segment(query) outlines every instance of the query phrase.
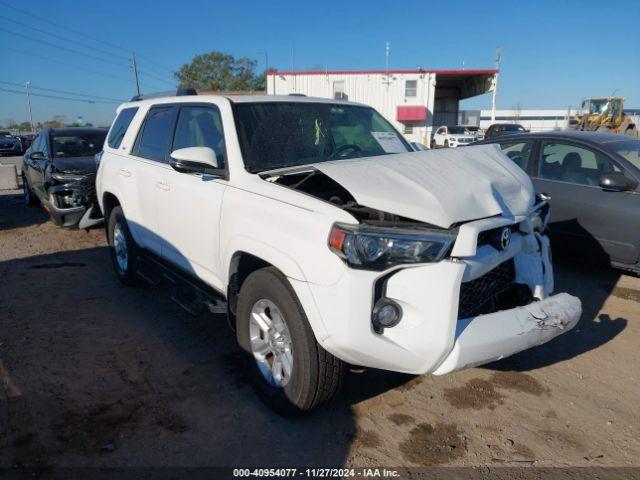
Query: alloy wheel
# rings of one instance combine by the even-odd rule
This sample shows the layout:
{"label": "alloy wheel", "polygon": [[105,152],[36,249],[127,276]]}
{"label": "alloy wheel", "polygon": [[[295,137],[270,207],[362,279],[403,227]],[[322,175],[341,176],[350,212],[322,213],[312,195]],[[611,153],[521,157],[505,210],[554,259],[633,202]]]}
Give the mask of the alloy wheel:
{"label": "alloy wheel", "polygon": [[290,381],[293,368],[293,354],[289,329],[280,310],[272,301],[265,299],[260,299],[252,306],[249,322],[249,333],[251,350],[258,367],[265,380],[272,385],[282,388]]}
{"label": "alloy wheel", "polygon": [[114,228],[113,237],[114,248],[118,267],[122,273],[126,273],[128,266],[128,252],[126,238],[120,223],[116,223]]}

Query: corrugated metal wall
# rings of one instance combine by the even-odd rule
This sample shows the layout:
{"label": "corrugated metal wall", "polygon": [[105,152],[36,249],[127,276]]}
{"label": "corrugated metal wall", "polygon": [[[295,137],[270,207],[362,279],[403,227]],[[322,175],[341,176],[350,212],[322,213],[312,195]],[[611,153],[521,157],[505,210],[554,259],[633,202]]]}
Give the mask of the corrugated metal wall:
{"label": "corrugated metal wall", "polygon": [[[404,135],[411,141],[425,142],[426,127],[431,126],[433,109],[435,74],[425,72],[408,74],[392,74],[388,75],[376,73],[350,74],[314,74],[276,75],[269,78],[268,87],[268,94],[281,94],[300,93],[309,96],[328,98],[334,98],[334,82],[344,82],[344,91],[347,100],[370,105],[387,118],[400,132],[404,132],[404,125],[396,120],[396,107],[400,105],[422,105],[427,107],[428,112],[427,121],[419,125],[414,125],[413,133]],[[405,97],[405,80],[417,80],[416,97]]]}

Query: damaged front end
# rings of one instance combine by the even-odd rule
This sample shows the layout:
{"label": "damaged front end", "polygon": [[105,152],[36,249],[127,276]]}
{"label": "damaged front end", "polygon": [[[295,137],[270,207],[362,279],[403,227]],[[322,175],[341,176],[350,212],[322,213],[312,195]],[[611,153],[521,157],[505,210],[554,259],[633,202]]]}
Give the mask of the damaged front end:
{"label": "damaged front end", "polygon": [[[455,191],[446,197],[425,196],[431,205],[438,205],[438,216],[425,209],[417,219],[408,215],[415,206],[397,201],[394,214],[370,206],[394,203],[388,199],[368,203],[374,191],[365,186],[352,192],[335,179],[316,168],[307,168],[296,171],[269,172],[264,179],[328,202],[350,213],[358,223],[352,224],[335,223],[329,235],[328,246],[348,267],[336,285],[309,285],[331,334],[321,341],[325,349],[353,364],[417,374],[429,372],[441,374],[497,360],[550,340],[574,327],[581,316],[580,299],[564,293],[552,295],[554,284],[549,241],[545,233],[549,212],[549,201],[532,193],[510,211],[448,223],[453,209],[446,202],[456,195]],[[469,211],[482,211],[484,207],[472,206]],[[506,192],[518,192],[505,186]],[[430,218],[444,220],[426,222]]]}
{"label": "damaged front end", "polygon": [[95,186],[95,172],[69,171],[54,171],[48,174],[48,181],[46,182],[47,198],[42,201],[44,207],[50,214],[55,224],[62,227],[86,229],[102,222],[103,218],[97,200]]}

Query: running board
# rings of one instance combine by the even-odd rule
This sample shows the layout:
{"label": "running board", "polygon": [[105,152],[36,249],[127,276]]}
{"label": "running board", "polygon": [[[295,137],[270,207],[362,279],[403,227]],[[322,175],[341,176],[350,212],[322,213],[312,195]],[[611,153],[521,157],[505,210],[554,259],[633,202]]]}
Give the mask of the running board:
{"label": "running board", "polygon": [[139,257],[138,275],[147,282],[154,286],[160,284],[164,279],[172,284],[171,300],[191,315],[196,316],[201,314],[206,309],[215,314],[227,314],[227,302],[223,295],[190,274],[144,250]]}

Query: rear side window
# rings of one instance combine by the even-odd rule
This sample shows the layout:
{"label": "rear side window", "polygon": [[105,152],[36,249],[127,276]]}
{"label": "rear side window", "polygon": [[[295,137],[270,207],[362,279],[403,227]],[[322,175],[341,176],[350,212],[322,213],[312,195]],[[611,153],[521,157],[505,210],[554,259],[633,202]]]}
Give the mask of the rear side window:
{"label": "rear side window", "polygon": [[531,141],[526,141],[522,142],[498,142],[504,154],[506,155],[521,168],[526,171],[528,166],[529,159],[533,142]]}
{"label": "rear side window", "polygon": [[123,109],[116,118],[109,133],[107,142],[109,147],[116,149],[120,147],[120,145],[129,126],[138,109],[137,107],[131,108]]}
{"label": "rear side window", "polygon": [[172,142],[176,111],[176,107],[172,105],[164,106],[152,107],[148,113],[143,126],[139,133],[132,153],[137,156],[159,161],[167,161],[170,147]]}

